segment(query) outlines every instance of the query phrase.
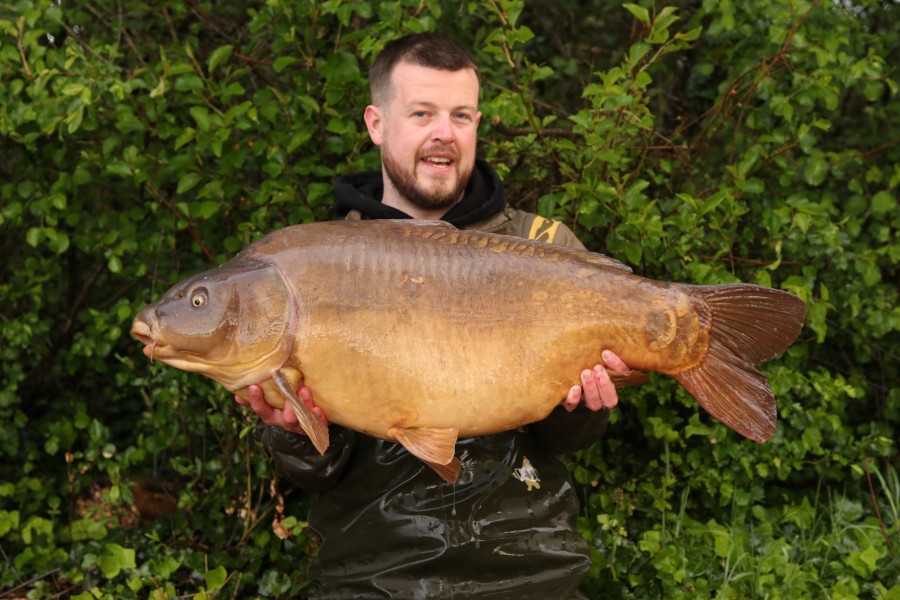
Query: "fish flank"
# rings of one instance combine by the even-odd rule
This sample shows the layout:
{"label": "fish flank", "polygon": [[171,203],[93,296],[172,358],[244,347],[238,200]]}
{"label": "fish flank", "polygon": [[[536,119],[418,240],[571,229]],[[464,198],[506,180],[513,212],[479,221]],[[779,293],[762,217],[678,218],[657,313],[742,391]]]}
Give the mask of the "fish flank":
{"label": "fish flank", "polygon": [[[254,243],[226,265],[200,276],[240,288],[242,316],[227,314],[221,322],[182,325],[198,346],[205,340],[210,352],[182,354],[160,332],[152,305],[137,316],[132,330],[152,359],[211,377],[234,391],[259,382],[274,407],[282,395],[320,453],[328,447],[328,428],[295,394],[303,380],[330,421],[383,439],[397,440],[449,482],[459,473],[454,453],[456,436],[485,435],[539,420],[554,409],[598,345],[617,352],[631,367],[675,377],[714,417],[757,443],[769,439],[776,427],[775,400],[764,374],[753,366],[783,353],[801,330],[806,308],[802,301],[788,293],[752,285],[694,286],[653,281],[632,274],[629,267],[602,255],[473,230],[461,232],[442,222],[407,220],[304,224],[279,230]],[[259,267],[259,261],[275,267],[290,297],[278,308],[281,291]],[[617,386],[646,381],[644,373],[610,374]],[[175,287],[157,306],[178,306]],[[274,316],[288,326],[279,345],[270,342],[279,335]],[[517,368],[524,376],[499,386]],[[359,381],[379,382],[377,386],[358,386]]]}

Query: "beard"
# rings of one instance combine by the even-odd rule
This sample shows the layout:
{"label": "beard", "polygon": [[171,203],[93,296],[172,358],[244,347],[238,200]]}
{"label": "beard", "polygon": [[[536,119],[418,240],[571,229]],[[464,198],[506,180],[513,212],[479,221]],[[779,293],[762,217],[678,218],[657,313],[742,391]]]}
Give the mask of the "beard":
{"label": "beard", "polygon": [[[425,188],[416,178],[415,170],[404,169],[393,157],[388,148],[382,147],[382,161],[385,173],[401,196],[417,207],[428,210],[432,210],[449,208],[456,204],[462,196],[470,178],[474,165],[465,172],[459,172],[456,181],[450,187],[442,185],[429,189]],[[454,165],[459,164],[454,158]]]}

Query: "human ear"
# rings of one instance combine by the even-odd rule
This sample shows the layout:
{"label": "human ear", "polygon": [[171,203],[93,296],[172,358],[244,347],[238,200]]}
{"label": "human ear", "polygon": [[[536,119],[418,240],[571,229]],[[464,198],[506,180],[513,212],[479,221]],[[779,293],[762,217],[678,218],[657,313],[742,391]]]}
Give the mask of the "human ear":
{"label": "human ear", "polygon": [[374,105],[368,105],[365,110],[364,114],[364,118],[371,140],[376,146],[380,146],[383,140],[382,129],[383,118],[381,109]]}

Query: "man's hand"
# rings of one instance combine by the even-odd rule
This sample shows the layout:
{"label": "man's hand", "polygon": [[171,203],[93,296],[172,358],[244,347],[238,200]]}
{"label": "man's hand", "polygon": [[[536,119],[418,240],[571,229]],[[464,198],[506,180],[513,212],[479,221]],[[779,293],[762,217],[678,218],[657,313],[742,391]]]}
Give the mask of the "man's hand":
{"label": "man's hand", "polygon": [[566,410],[570,412],[575,409],[582,400],[583,395],[584,403],[590,410],[596,411],[605,408],[611,409],[617,405],[618,399],[616,388],[610,379],[607,368],[619,372],[628,372],[629,369],[618,355],[608,350],[604,350],[601,354],[601,358],[604,364],[597,364],[591,369],[585,369],[581,374],[582,386],[575,385],[571,387],[563,404]]}
{"label": "man's hand", "polygon": [[[235,395],[235,401],[244,406],[249,406],[266,425],[275,426],[290,432],[306,435],[299,423],[295,413],[287,405],[282,409],[275,408],[267,403],[262,389],[256,385],[250,385],[248,389],[248,400]],[[298,399],[311,408],[316,415],[327,425],[328,421],[322,409],[314,405],[310,388],[303,386],[297,392]]]}

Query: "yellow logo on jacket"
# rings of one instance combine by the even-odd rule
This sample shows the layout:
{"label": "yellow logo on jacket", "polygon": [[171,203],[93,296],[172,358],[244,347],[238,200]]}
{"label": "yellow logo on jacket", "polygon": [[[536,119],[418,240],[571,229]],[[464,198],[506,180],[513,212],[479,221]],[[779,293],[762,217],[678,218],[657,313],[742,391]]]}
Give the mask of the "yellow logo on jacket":
{"label": "yellow logo on jacket", "polygon": [[548,243],[552,243],[560,223],[540,216],[536,216],[531,226],[528,239],[540,241]]}

